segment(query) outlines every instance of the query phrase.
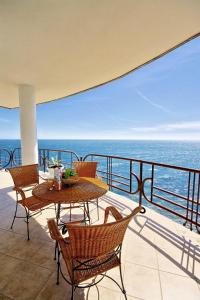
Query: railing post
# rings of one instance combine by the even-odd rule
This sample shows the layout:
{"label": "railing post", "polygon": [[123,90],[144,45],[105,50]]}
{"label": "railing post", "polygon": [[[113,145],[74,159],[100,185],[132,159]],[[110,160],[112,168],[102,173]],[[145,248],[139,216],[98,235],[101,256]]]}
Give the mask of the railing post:
{"label": "railing post", "polygon": [[200,230],[197,224],[198,224],[199,213],[200,199],[200,174],[198,174],[198,182],[197,197],[196,195],[197,199],[197,203],[196,214],[196,228],[198,232],[199,234],[200,232]]}
{"label": "railing post", "polygon": [[140,162],[140,170],[139,185],[139,205],[141,205],[141,209],[140,213],[142,213],[142,214],[146,212],[146,209],[142,206],[143,194],[143,187],[144,189],[143,182],[143,162]]}
{"label": "railing post", "polygon": [[154,179],[154,165],[152,165],[152,169],[151,180],[151,203],[153,200],[153,193]]}
{"label": "railing post", "polygon": [[194,200],[195,196],[195,188],[196,178],[196,174],[194,171],[193,175],[193,179],[192,194],[192,198],[191,213],[191,217],[190,230],[192,230],[193,215],[194,211],[194,204],[195,198]]}
{"label": "railing post", "polygon": [[[109,157],[107,157],[107,184],[109,185],[109,161]],[[110,186],[109,186],[109,190],[110,190]]]}
{"label": "railing post", "polygon": [[13,166],[14,158],[14,151],[11,150],[10,153],[10,158],[11,168]]}
{"label": "railing post", "polygon": [[187,200],[186,215],[186,220],[183,224],[185,227],[189,219],[189,206],[190,192],[190,188],[191,176],[191,172],[189,172],[188,177],[188,183],[187,188],[188,186]]}
{"label": "railing post", "polygon": [[[0,170],[3,169],[7,170],[6,169],[6,167],[9,166],[9,167],[11,166],[12,156],[12,150],[4,149],[5,148],[0,148]],[[8,156],[8,160],[7,158]]]}
{"label": "railing post", "polygon": [[109,169],[110,177],[110,190],[112,190],[112,157],[110,157],[110,171]]}
{"label": "railing post", "polygon": [[129,169],[130,175],[129,173],[130,177],[130,186],[129,191],[131,195],[132,193],[132,160],[130,160],[130,171]]}

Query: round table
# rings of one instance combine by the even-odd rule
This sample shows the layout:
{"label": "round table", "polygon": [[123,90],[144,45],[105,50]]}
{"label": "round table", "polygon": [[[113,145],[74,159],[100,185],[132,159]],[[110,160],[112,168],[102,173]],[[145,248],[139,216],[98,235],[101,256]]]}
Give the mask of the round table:
{"label": "round table", "polygon": [[69,186],[63,186],[60,191],[53,190],[49,190],[49,186],[47,182],[42,183],[38,185],[33,189],[32,194],[43,202],[47,202],[47,204],[54,203],[58,204],[57,221],[60,217],[60,207],[61,203],[65,204],[80,203],[87,202],[96,199],[104,195],[109,189],[108,185],[101,180],[96,178],[80,177],[79,181],[73,185]]}

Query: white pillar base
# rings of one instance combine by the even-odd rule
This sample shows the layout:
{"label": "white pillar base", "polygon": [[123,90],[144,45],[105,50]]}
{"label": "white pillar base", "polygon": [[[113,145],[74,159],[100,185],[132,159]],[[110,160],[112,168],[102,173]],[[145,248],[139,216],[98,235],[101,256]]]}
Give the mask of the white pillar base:
{"label": "white pillar base", "polygon": [[22,162],[23,165],[33,164],[38,163],[38,143],[37,139],[36,114],[35,91],[33,86],[22,84],[24,85],[19,85],[19,93],[20,115],[20,122],[21,140]]}

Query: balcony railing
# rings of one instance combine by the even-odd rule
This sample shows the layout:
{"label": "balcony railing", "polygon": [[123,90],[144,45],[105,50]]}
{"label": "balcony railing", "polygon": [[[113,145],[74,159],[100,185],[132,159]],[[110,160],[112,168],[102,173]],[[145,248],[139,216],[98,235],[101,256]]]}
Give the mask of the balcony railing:
{"label": "balcony railing", "polygon": [[[99,162],[97,171],[99,176],[109,185],[110,190],[129,195],[131,199],[138,202],[143,205],[156,207],[160,211],[170,215],[175,219],[183,222],[183,225],[188,225],[191,230],[194,226],[200,234],[200,170],[153,162],[116,156],[104,155],[93,153],[89,154],[84,157],[79,157],[74,151],[64,150],[39,149],[39,165],[41,170],[47,171],[48,161],[52,156],[60,160],[67,167],[72,167],[74,161],[81,160],[94,160]],[[21,152],[19,147],[11,151],[4,149],[0,149],[0,168],[4,168],[21,164]],[[142,212],[145,212],[144,207]]]}

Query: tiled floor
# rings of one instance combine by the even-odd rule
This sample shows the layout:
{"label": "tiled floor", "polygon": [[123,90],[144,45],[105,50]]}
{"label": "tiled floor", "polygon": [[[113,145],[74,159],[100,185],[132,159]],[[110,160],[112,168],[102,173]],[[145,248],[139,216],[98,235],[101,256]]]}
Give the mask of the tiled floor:
{"label": "tiled floor", "polygon": [[[136,216],[130,224],[124,241],[123,252],[123,273],[128,299],[163,300],[200,300],[200,236],[175,223],[147,208],[146,214]],[[26,237],[26,225],[22,219],[17,219],[13,230],[9,230],[15,207],[15,195],[12,191],[12,181],[8,173],[0,172],[0,300],[17,299],[54,300],[70,299],[70,287],[61,279],[60,286],[56,285],[55,273],[56,267],[53,257],[54,245],[48,234],[46,219],[54,216],[54,210],[47,210],[30,221],[31,239],[28,243]],[[98,290],[94,287],[89,290],[77,290],[75,299],[98,299],[98,294],[100,299],[124,299],[117,286],[108,279],[104,279],[98,286]],[[103,209],[109,205],[115,205],[123,214],[127,214],[135,204],[123,197],[110,192],[100,200],[101,214],[101,221],[103,217]],[[114,269],[108,273],[114,278],[119,279],[118,269]],[[93,210],[93,222],[96,222],[96,210],[94,205]],[[20,213],[24,212],[20,208]]]}

